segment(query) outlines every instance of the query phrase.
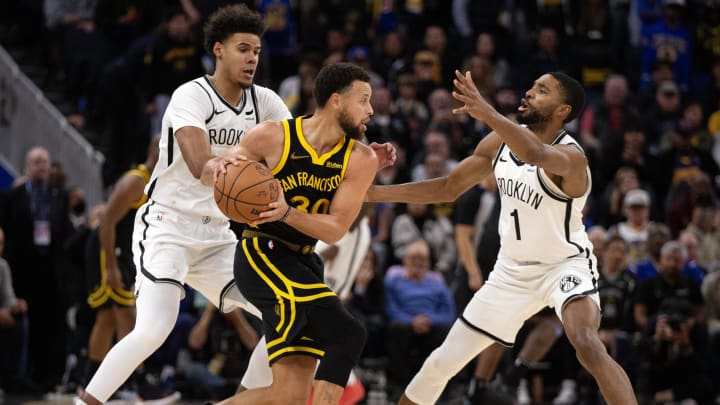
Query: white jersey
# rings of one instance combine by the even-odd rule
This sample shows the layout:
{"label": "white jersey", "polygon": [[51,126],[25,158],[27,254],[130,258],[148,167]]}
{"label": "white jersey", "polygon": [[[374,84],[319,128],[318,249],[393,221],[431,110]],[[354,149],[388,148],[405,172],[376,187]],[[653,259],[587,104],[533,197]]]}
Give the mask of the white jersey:
{"label": "white jersey", "polygon": [[[587,189],[581,197],[573,198],[566,195],[548,176],[542,168],[523,162],[515,156],[506,144],[502,143],[493,164],[501,201],[501,211],[499,225],[501,245],[499,256],[510,258],[519,262],[538,263],[556,263],[580,254],[587,255],[592,249],[582,221],[582,210],[591,189],[589,168],[587,169],[589,182]],[[563,131],[552,144],[570,144],[581,148],[572,137]]]}
{"label": "white jersey", "polygon": [[192,175],[173,136],[179,129],[188,126],[198,127],[204,131],[209,139],[213,156],[217,155],[237,144],[241,136],[260,122],[269,120],[278,121],[291,118],[291,114],[279,96],[270,89],[255,85],[245,90],[240,105],[234,106],[221,96],[206,75],[181,85],[174,92],[163,116],[159,158],[149,183],[145,191],[149,198],[161,205],[189,214],[214,218],[225,218],[214,201],[212,188],[204,185]]}

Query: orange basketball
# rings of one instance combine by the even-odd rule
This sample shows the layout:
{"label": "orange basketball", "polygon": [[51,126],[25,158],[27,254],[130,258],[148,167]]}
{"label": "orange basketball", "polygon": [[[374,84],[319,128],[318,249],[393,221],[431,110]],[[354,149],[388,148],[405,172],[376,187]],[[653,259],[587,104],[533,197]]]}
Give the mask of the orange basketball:
{"label": "orange basketball", "polygon": [[214,198],[219,208],[227,217],[236,222],[247,223],[257,219],[260,213],[268,209],[268,204],[277,200],[279,191],[277,181],[266,166],[256,161],[248,160],[241,162],[237,165],[227,165],[225,174],[219,175],[214,187]]}

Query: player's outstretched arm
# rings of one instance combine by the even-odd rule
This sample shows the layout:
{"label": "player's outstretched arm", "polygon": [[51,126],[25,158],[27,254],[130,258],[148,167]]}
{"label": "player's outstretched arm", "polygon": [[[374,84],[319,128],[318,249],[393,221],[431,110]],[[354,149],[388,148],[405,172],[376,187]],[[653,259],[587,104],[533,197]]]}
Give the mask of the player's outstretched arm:
{"label": "player's outstretched arm", "polygon": [[456,200],[460,195],[482,180],[492,169],[492,161],[502,140],[496,135],[491,133],[478,143],[473,154],[463,160],[445,177],[415,182],[384,186],[374,185],[370,187],[366,196],[366,202],[396,202],[425,203],[448,202]]}

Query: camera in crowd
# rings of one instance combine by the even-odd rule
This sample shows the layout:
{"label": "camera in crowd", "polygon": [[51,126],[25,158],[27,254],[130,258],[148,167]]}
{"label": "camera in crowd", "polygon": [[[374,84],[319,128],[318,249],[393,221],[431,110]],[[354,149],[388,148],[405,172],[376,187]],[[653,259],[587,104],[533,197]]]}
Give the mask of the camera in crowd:
{"label": "camera in crowd", "polygon": [[672,297],[664,300],[660,306],[659,313],[666,315],[667,323],[670,328],[674,331],[681,331],[681,325],[689,318],[693,316],[693,309],[691,303],[685,299]]}

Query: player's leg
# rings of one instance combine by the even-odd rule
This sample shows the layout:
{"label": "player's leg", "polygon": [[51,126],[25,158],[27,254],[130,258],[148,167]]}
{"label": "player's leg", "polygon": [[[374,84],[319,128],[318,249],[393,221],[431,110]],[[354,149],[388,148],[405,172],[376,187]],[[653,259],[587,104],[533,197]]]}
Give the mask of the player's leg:
{"label": "player's leg", "polygon": [[268,354],[265,337],[263,336],[257,344],[250,357],[247,368],[237,392],[241,392],[247,389],[257,388],[270,386],[273,381],[273,376],[271,367],[269,365]]}
{"label": "player's leg", "polygon": [[621,367],[614,361],[605,348],[598,335],[598,330],[600,322],[600,314],[598,305],[588,296],[572,300],[566,304],[562,310],[563,323],[567,337],[575,349],[578,360],[593,376],[597,382],[603,396],[609,405],[637,404],[629,378]]}
{"label": "player's leg", "polygon": [[113,310],[115,317],[116,331],[118,340],[122,339],[125,336],[132,330],[135,324],[135,306],[114,306]]}
{"label": "player's leg", "polygon": [[435,404],[442,393],[448,381],[456,374],[472,359],[494,342],[491,338],[471,327],[461,320],[457,320],[452,327],[443,343],[428,356],[420,370],[414,377],[408,386],[398,405],[418,404],[423,405]]}
{"label": "player's leg", "polygon": [[88,343],[88,357],[89,363],[87,371],[88,380],[95,372],[112,346],[113,338],[116,331],[115,326],[115,317],[111,307],[101,307],[96,309],[96,313],[95,322],[91,331]]}
{"label": "player's leg", "polygon": [[246,404],[265,405],[305,405],[310,393],[317,358],[303,355],[291,355],[280,358],[272,364],[272,372],[273,384],[267,387],[246,390],[238,393],[231,397],[218,403],[218,405],[242,405]]}
{"label": "player's leg", "polygon": [[524,378],[531,366],[540,361],[550,350],[563,332],[563,325],[550,308],[542,310],[537,316],[537,322],[530,333],[524,341],[523,346],[507,376],[507,384],[513,388],[517,387],[520,379]]}
{"label": "player's leg", "polygon": [[179,311],[179,304],[183,290],[175,283],[156,283],[144,278],[140,287],[137,302],[137,318],[135,328],[111,349],[81,396],[82,401],[90,405],[105,403],[109,398],[142,362],[161,346],[173,328]]}

